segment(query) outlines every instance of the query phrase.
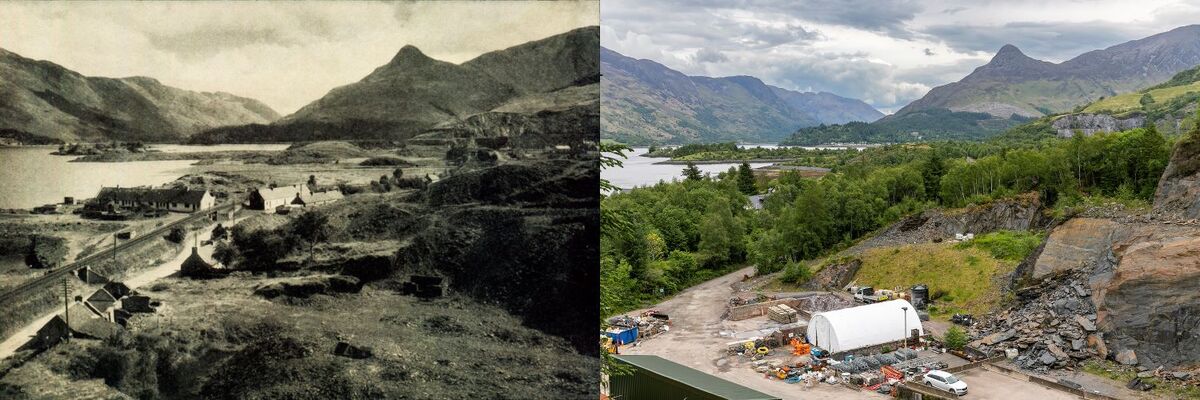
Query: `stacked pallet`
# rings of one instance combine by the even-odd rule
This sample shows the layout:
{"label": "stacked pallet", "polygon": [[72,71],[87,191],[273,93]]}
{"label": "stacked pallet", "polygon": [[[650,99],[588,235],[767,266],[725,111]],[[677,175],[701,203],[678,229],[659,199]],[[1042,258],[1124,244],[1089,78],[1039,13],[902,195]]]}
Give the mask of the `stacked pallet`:
{"label": "stacked pallet", "polygon": [[769,307],[768,312],[769,319],[783,324],[796,323],[798,314],[796,310],[785,304],[780,304]]}

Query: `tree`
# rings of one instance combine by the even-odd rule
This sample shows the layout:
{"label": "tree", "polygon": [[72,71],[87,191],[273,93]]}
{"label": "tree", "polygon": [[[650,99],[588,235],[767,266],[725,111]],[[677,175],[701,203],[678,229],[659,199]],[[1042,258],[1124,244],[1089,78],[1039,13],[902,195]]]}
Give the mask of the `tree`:
{"label": "tree", "polygon": [[317,183],[315,175],[310,175],[307,182],[307,186],[314,187],[318,184]]}
{"label": "tree", "polygon": [[703,176],[700,170],[696,166],[692,161],[688,161],[685,168],[683,170],[683,176],[688,180],[693,181],[697,181],[702,180]]}
{"label": "tree", "polygon": [[1146,107],[1154,103],[1155,103],[1155,99],[1153,97],[1150,93],[1146,93],[1140,98],[1139,102],[1141,106]]}
{"label": "tree", "polygon": [[310,211],[302,214],[292,222],[292,232],[310,244],[310,260],[315,259],[315,244],[320,241],[327,239],[331,232],[328,222],[328,217],[322,213],[317,211]]}
{"label": "tree", "polygon": [[397,167],[399,168],[394,169],[392,175],[395,181],[399,182],[403,177],[403,172],[402,168]]}
{"label": "tree", "polygon": [[747,162],[743,162],[738,169],[737,181],[739,190],[744,194],[749,195],[755,195],[758,191],[755,182],[755,178],[752,170],[750,166]]}
{"label": "tree", "polygon": [[222,224],[218,224],[212,231],[210,240],[217,240],[224,239],[228,233],[228,231]]}
{"label": "tree", "polygon": [[181,228],[172,228],[167,236],[167,240],[177,243],[182,243],[186,238],[186,232]]}
{"label": "tree", "polygon": [[965,331],[961,328],[957,326],[952,326],[947,331],[944,338],[944,342],[947,348],[954,350],[960,350],[964,348],[969,339]]}

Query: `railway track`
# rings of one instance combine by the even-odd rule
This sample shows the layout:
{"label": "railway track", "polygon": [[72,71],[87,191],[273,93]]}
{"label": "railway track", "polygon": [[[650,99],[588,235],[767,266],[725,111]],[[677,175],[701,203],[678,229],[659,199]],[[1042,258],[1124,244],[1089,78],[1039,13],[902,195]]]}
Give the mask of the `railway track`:
{"label": "railway track", "polygon": [[[50,270],[44,275],[21,283],[0,293],[0,304],[4,304],[22,295],[39,288],[53,284],[66,275],[73,273],[77,270],[111,255],[106,251],[102,251],[95,254],[73,262]],[[156,228],[151,231],[136,236],[117,245],[115,251],[119,251],[140,244],[145,241],[160,238],[164,234],[174,228],[206,218],[210,218],[215,214],[232,208],[236,205],[232,203],[214,207],[203,212],[198,212],[184,218]]]}

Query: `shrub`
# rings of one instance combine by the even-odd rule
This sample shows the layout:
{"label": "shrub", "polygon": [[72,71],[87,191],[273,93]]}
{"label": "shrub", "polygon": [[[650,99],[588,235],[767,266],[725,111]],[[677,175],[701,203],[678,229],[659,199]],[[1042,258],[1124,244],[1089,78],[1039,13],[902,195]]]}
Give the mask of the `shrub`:
{"label": "shrub", "polygon": [[947,331],[944,338],[944,342],[947,348],[954,350],[962,350],[968,342],[968,337],[965,331],[961,328],[957,326],[952,326]]}
{"label": "shrub", "polygon": [[810,280],[813,274],[810,267],[806,263],[798,262],[787,266],[784,270],[782,281],[786,283],[797,284],[801,284]]}

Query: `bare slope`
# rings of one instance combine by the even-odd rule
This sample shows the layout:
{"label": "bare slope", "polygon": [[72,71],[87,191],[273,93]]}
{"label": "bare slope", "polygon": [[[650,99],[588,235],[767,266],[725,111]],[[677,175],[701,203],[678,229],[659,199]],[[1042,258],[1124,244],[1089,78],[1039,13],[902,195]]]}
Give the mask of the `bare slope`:
{"label": "bare slope", "polygon": [[141,77],[118,78],[88,77],[50,62],[34,60],[0,49],[0,129],[7,137],[49,138],[63,141],[110,140],[179,141],[198,131],[222,126],[271,122],[280,116],[262,102],[221,92],[194,92],[163,85],[153,78]]}

